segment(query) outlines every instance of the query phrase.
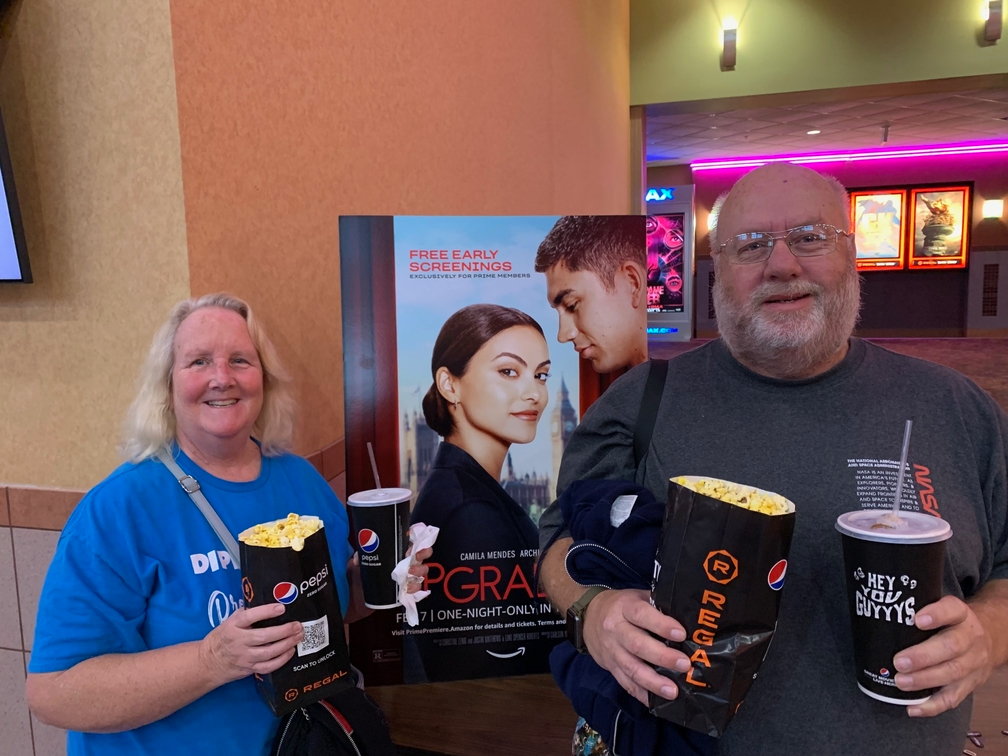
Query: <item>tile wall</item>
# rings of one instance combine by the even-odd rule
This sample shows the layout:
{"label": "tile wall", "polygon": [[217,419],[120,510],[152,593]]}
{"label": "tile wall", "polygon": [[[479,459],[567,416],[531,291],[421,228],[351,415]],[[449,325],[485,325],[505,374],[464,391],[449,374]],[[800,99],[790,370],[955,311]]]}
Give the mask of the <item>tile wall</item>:
{"label": "tile wall", "polygon": [[84,492],[60,491],[22,487],[0,487],[0,606],[17,610],[0,610],[0,738],[4,753],[14,756],[62,756],[65,752],[65,732],[42,724],[29,714],[25,694],[25,677],[34,631],[37,602],[46,571],[54,553],[62,525]]}

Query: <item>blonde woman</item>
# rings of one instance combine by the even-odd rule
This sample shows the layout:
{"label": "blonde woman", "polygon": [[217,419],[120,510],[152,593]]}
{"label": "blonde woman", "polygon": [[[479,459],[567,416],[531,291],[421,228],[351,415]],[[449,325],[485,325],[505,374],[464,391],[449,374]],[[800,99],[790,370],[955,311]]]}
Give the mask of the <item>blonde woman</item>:
{"label": "blonde woman", "polygon": [[[156,454],[167,447],[183,470],[193,477],[232,534],[292,511],[323,518],[334,567],[336,585],[347,622],[364,615],[358,576],[351,554],[345,510],[328,485],[306,460],[290,453],[294,410],[288,379],[267,336],[244,301],[223,293],[180,302],[156,335],[143,368],[138,393],[130,409],[124,450],[128,461],[86,495],[66,524],[42,591],[27,684],[29,706],[41,721],[70,731],[67,754],[266,754],[278,723],[257,693],[252,675],[272,672],[292,657],[303,632],[297,621],[257,630],[252,623],[284,614],[283,603],[243,609],[240,574],[209,524]],[[427,567],[418,564],[413,573],[422,577]]]}

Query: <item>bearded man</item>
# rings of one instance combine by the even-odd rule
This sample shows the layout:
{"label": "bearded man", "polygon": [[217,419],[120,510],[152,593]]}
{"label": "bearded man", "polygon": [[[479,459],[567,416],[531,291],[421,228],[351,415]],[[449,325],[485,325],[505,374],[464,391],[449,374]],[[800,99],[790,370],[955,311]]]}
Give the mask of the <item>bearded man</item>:
{"label": "bearded man", "polygon": [[[776,634],[755,683],[716,747],[720,754],[884,754],[957,753],[969,727],[973,692],[1008,655],[1008,417],[983,390],[954,370],[890,352],[852,336],[861,303],[846,191],[835,181],[803,167],[777,162],[744,175],[720,206],[711,235],[716,277],[714,296],[721,338],[671,360],[650,446],[638,466],[634,460],[634,433],[649,368],[640,366],[621,378],[590,408],[565,450],[558,490],[580,479],[623,479],[643,485],[664,501],[671,475],[709,475],[777,492],[796,503],[797,517]],[[953,536],[947,543],[943,599],[917,611],[916,624],[937,634],[894,656],[895,682],[904,691],[939,689],[925,703],[904,707],[878,702],[857,689],[840,538],[833,525],[843,511],[881,506],[872,481],[895,479],[905,420],[914,421],[903,500],[950,522]],[[553,536],[567,534],[556,504],[540,518],[541,581],[557,610],[576,613],[584,650],[630,694],[646,704],[648,690],[670,700],[678,694],[675,682],[655,672],[654,665],[686,671],[690,660],[658,639],[684,640],[684,626],[650,606],[647,591],[611,590],[589,593],[566,574],[564,560],[571,538]],[[624,722],[591,722],[591,711],[577,712],[606,737],[616,738],[611,752],[623,754]],[[697,753],[684,743],[669,752]]]}

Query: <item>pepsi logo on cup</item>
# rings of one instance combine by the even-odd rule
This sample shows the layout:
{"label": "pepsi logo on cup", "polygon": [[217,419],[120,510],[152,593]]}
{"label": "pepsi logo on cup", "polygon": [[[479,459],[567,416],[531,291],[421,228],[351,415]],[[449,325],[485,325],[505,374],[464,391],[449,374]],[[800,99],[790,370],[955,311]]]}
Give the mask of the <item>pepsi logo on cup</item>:
{"label": "pepsi logo on cup", "polygon": [[379,546],[379,535],[374,531],[366,528],[360,530],[358,534],[358,542],[362,551],[367,554],[375,553]]}
{"label": "pepsi logo on cup", "polygon": [[888,669],[884,667],[880,669],[880,676],[884,678],[888,678],[890,673]]}
{"label": "pepsi logo on cup", "polygon": [[785,580],[787,565],[787,559],[781,559],[773,566],[768,574],[767,582],[770,588],[775,591],[779,591],[783,586]]}
{"label": "pepsi logo on cup", "polygon": [[273,593],[274,599],[278,602],[285,605],[289,605],[297,599],[299,591],[297,586],[290,582],[279,582],[274,588]]}

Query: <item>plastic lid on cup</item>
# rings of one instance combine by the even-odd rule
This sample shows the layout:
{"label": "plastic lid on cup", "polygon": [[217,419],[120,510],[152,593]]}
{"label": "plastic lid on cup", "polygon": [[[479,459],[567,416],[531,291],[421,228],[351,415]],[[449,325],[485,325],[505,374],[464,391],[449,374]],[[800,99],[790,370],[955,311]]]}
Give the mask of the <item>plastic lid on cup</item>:
{"label": "plastic lid on cup", "polygon": [[904,527],[895,529],[878,526],[879,517],[892,513],[890,509],[870,509],[848,512],[838,517],[835,528],[842,534],[864,540],[886,543],[901,544],[924,544],[943,541],[951,537],[952,531],[948,522],[932,515],[909,511],[900,511],[899,516],[906,523]]}
{"label": "plastic lid on cup", "polygon": [[402,488],[382,488],[357,492],[348,496],[348,503],[357,506],[379,506],[397,503],[411,499],[413,494],[410,489]]}

